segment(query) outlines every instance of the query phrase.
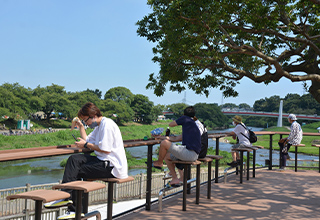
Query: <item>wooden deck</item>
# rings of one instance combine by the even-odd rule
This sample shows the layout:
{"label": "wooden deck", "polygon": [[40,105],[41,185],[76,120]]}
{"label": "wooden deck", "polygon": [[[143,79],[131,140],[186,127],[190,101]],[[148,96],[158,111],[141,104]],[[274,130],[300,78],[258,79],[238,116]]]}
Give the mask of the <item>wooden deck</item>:
{"label": "wooden deck", "polygon": [[136,219],[152,220],[157,219],[184,219],[188,220],[193,219],[240,219],[259,220],[282,219],[320,219],[320,174],[316,171],[306,171],[298,170],[298,173],[293,170],[287,170],[283,172],[276,170],[256,170],[256,178],[252,178],[248,181],[244,180],[243,184],[239,184],[239,176],[234,175],[230,175],[226,184],[221,180],[217,183],[212,184],[212,199],[207,199],[206,194],[206,185],[201,186],[200,202],[199,206],[195,204],[195,189],[192,190],[187,200],[187,211],[182,211],[182,194],[171,197],[163,201],[163,212],[158,212],[158,203],[152,204],[151,211],[146,211],[144,208],[113,219],[129,220]]}

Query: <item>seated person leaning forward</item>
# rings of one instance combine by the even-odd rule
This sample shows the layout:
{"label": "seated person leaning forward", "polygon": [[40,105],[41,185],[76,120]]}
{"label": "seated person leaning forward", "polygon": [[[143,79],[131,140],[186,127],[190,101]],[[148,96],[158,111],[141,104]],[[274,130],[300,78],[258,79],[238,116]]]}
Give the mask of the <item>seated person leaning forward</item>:
{"label": "seated person leaning forward", "polygon": [[[175,170],[175,165],[168,159],[175,160],[189,161],[191,162],[197,160],[201,149],[201,144],[200,131],[193,118],[195,115],[195,110],[193,106],[188,106],[184,111],[184,115],[169,124],[170,127],[174,127],[182,124],[182,135],[176,136],[155,136],[155,137],[163,140],[160,144],[159,155],[158,160],[153,162],[154,167],[158,168],[163,166],[163,161],[164,159],[172,176],[171,185],[172,186],[181,184],[181,181],[177,177]],[[182,141],[182,146],[171,142]]]}
{"label": "seated person leaning forward", "polygon": [[[98,107],[92,103],[87,103],[79,110],[78,115],[79,119],[76,120],[76,125],[79,129],[81,138],[80,136],[74,144],[79,148],[87,148],[93,150],[96,156],[92,156],[88,154],[74,154],[69,157],[64,172],[62,183],[72,182],[71,181],[101,178],[128,178],[128,171],[127,160],[123,144],[123,142],[120,130],[116,123],[111,119],[103,117]],[[73,201],[73,205],[68,207],[70,212],[58,219],[63,219],[72,217],[74,215],[75,201],[76,203],[75,194],[70,190],[63,190],[71,193],[71,198]],[[86,133],[83,122],[84,123],[94,130],[88,135]]]}
{"label": "seated person leaning forward", "polygon": [[[231,149],[245,148],[247,146],[252,146],[249,140],[249,132],[246,128],[246,126],[242,122],[242,118],[239,116],[234,116],[232,120],[233,120],[233,124],[235,127],[233,131],[228,133],[229,135],[233,137],[233,139],[237,139],[237,143],[232,146]],[[240,157],[239,152],[232,151],[232,154],[233,160],[231,163],[227,163],[229,166],[234,167],[238,166],[240,163]]]}

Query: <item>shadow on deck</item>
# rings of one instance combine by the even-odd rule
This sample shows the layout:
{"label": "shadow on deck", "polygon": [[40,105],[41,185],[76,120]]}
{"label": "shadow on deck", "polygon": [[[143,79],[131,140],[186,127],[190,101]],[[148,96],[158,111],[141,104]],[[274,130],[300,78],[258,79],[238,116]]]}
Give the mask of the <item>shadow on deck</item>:
{"label": "shadow on deck", "polygon": [[195,188],[191,192],[187,197],[187,211],[182,211],[182,193],[178,194],[163,201],[163,212],[158,212],[158,203],[153,204],[150,211],[146,211],[145,208],[129,213],[127,215],[118,217],[113,219],[145,219],[143,220],[165,219],[241,219],[320,219],[320,174],[316,171],[300,171],[296,172],[289,170],[282,172],[275,170],[256,170],[256,178],[252,178],[248,181],[244,179],[243,184],[239,184],[239,176],[234,175],[228,176],[228,181],[225,185],[221,180],[217,183],[212,183],[212,190],[211,199],[207,199],[206,194],[207,185],[201,185],[200,204],[195,205]]}

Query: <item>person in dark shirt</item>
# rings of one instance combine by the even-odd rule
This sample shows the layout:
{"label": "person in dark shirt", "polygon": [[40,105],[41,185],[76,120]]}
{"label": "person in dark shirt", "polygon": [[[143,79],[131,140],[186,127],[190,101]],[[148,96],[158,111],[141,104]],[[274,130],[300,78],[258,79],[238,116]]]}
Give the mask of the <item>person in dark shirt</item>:
{"label": "person in dark shirt", "polygon": [[[172,176],[171,185],[173,186],[182,182],[179,180],[175,171],[175,165],[169,160],[194,161],[198,159],[198,156],[201,150],[201,137],[199,129],[194,120],[195,110],[193,106],[188,106],[184,111],[184,115],[169,124],[170,127],[174,127],[182,124],[182,135],[176,136],[155,136],[155,137],[163,140],[160,144],[159,155],[158,160],[153,162],[153,167],[162,169],[161,168],[163,165],[163,161],[164,159]],[[182,146],[171,142],[176,142],[182,140]]]}

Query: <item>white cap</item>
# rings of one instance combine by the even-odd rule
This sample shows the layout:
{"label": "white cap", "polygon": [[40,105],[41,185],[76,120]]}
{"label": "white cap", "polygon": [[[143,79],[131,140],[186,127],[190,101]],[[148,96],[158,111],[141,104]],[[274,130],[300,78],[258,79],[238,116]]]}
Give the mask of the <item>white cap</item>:
{"label": "white cap", "polygon": [[295,120],[293,121],[297,120],[296,115],[292,114],[289,114],[288,119]]}

